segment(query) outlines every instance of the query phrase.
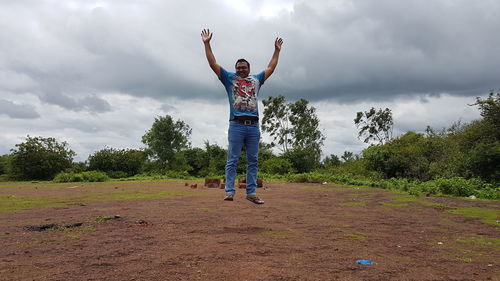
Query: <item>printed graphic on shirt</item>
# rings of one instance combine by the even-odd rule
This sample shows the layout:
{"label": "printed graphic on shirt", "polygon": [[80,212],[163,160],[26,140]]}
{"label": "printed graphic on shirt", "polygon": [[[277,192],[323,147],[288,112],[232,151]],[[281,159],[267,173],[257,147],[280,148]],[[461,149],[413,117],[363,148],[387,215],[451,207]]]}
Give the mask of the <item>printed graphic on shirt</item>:
{"label": "printed graphic on shirt", "polygon": [[256,83],[259,83],[255,78],[251,76],[244,78],[237,76],[233,76],[233,89],[232,93],[233,101],[233,107],[235,110],[246,111],[251,111],[253,112],[257,110]]}

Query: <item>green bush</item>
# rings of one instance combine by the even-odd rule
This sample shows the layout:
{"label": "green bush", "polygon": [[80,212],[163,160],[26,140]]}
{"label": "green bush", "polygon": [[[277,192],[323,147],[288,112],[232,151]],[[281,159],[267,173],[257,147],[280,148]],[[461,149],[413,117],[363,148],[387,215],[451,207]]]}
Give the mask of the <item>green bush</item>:
{"label": "green bush", "polygon": [[326,173],[312,172],[311,173],[291,174],[286,176],[286,180],[290,182],[303,182],[316,183],[325,182],[357,186],[367,186],[407,192],[412,195],[418,195],[422,193],[429,194],[440,194],[451,195],[461,197],[467,197],[474,194],[477,198],[492,199],[500,200],[500,188],[498,185],[488,184],[478,179],[467,179],[460,177],[455,177],[446,179],[444,178],[422,182],[415,180],[411,180],[404,178],[395,178],[378,180],[374,180],[358,176],[338,175]]}
{"label": "green bush", "polygon": [[55,175],[64,170],[71,167],[73,158],[75,156],[75,152],[68,148],[68,144],[65,142],[60,143],[54,138],[33,137],[27,136],[26,141],[19,144],[15,144],[16,148],[12,150],[10,157],[9,165],[13,176],[18,179],[29,180],[51,180]]}
{"label": "green bush", "polygon": [[127,176],[131,176],[137,174],[140,170],[146,159],[146,155],[144,151],[132,149],[123,149],[105,148],[100,150],[89,156],[88,160],[89,166],[89,170],[93,170],[100,171],[108,173],[109,172],[113,173],[119,171],[127,174]]}
{"label": "green bush", "polygon": [[56,176],[53,180],[53,182],[60,182],[58,183],[65,182],[101,182],[109,180],[109,178],[105,173],[97,171],[89,171],[85,172],[79,173],[66,172],[62,172],[56,175]]}
{"label": "green bush", "polygon": [[107,174],[106,175],[111,178],[115,179],[124,178],[128,177],[128,174],[126,172],[120,171],[109,171],[105,173]]}
{"label": "green bush", "polygon": [[291,163],[286,159],[279,157],[273,157],[263,162],[261,168],[260,166],[260,170],[266,173],[271,174],[277,174],[282,175],[295,172],[294,171],[294,170]]}

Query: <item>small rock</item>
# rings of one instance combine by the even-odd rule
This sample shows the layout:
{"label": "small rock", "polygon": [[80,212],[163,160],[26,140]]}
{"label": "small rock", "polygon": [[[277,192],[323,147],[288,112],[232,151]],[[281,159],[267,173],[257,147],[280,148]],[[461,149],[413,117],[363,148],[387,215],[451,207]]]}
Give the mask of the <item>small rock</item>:
{"label": "small rock", "polygon": [[493,266],[493,264],[489,264],[486,266],[491,267]]}
{"label": "small rock", "polygon": [[324,185],[325,185],[328,183],[326,182],[321,183]]}
{"label": "small rock", "polygon": [[436,244],[440,245],[443,245],[443,242],[439,242]]}
{"label": "small rock", "polygon": [[476,200],[476,196],[472,195],[467,198],[474,200],[475,198]]}

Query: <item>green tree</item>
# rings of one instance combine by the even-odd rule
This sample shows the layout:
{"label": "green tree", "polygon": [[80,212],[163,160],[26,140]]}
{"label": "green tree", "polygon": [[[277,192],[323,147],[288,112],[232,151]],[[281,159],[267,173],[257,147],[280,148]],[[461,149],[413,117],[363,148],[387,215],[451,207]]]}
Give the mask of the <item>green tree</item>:
{"label": "green tree", "polygon": [[289,104],[290,112],[289,119],[292,126],[291,132],[293,137],[293,147],[298,148],[306,149],[312,152],[317,162],[319,162],[321,154],[321,148],[325,139],[325,137],[319,127],[319,119],[316,114],[316,110],[314,107],[310,106],[308,101],[304,99],[300,99],[294,103]]}
{"label": "green tree", "polygon": [[188,165],[192,168],[188,171],[190,175],[195,176],[201,176],[200,171],[207,165],[207,161],[206,160],[208,159],[206,151],[200,148],[191,148],[183,151],[183,154],[186,160],[187,165]]}
{"label": "green tree", "polygon": [[500,120],[500,93],[495,94],[492,90],[489,95],[487,99],[476,98],[476,103],[471,105],[476,105],[479,107],[480,113],[484,120],[496,126],[498,134],[500,134]]}
{"label": "green tree", "polygon": [[89,170],[96,170],[108,173],[111,177],[112,172],[122,172],[129,176],[137,174],[140,170],[146,159],[146,156],[144,151],[132,149],[123,149],[105,148],[100,150],[89,156],[88,160],[89,164]]}
{"label": "green tree", "polygon": [[330,155],[326,157],[323,161],[323,164],[326,166],[337,166],[341,164],[342,163],[338,156],[337,156],[334,154],[330,154]]}
{"label": "green tree", "polygon": [[205,141],[205,152],[206,150],[205,168],[201,170],[200,175],[205,176],[209,175],[211,176],[224,175],[225,173],[225,169],[227,156],[227,152],[228,151],[216,144],[211,144],[207,141]]}
{"label": "green tree", "polygon": [[282,152],[287,152],[290,147],[292,147],[291,127],[289,119],[290,112],[289,107],[286,103],[284,96],[280,96],[276,97],[271,96],[266,99],[262,101],[264,106],[263,118],[261,127],[263,131],[269,133],[273,140],[269,145],[272,147],[278,146]]}
{"label": "green tree", "polygon": [[0,175],[9,173],[8,172],[8,165],[9,165],[8,161],[9,155],[1,155],[0,158]]}
{"label": "green tree", "polygon": [[156,118],[150,130],[142,137],[142,141],[147,147],[146,151],[152,159],[159,163],[160,167],[165,168],[169,168],[169,166],[175,159],[176,153],[189,147],[189,138],[192,131],[188,124],[180,120],[174,121],[171,116],[168,115]]}
{"label": "green tree", "polygon": [[30,180],[34,179],[41,180],[50,180],[58,173],[66,169],[71,167],[73,158],[76,154],[69,148],[66,142],[58,143],[55,138],[31,137],[27,135],[25,142],[14,145],[17,147],[11,150],[11,165],[13,176],[17,178]]}
{"label": "green tree", "polygon": [[293,103],[286,103],[285,99],[282,95],[277,97],[270,97],[263,101],[264,107],[264,112],[262,122],[262,131],[269,133],[273,140],[270,145],[272,147],[278,146],[281,151],[285,154],[291,150],[303,151],[307,150],[311,153],[316,162],[320,162],[321,148],[325,139],[324,135],[319,128],[319,119],[316,114],[316,109],[310,105],[306,99],[301,99]]}
{"label": "green tree", "polygon": [[343,156],[342,154],[341,159],[345,162],[347,162],[355,159],[355,156],[353,152],[348,151],[344,151]]}
{"label": "green tree", "polygon": [[392,139],[393,123],[392,114],[391,110],[387,108],[384,110],[380,109],[376,110],[372,107],[369,111],[361,112],[357,112],[357,116],[354,120],[355,125],[359,129],[358,138],[365,138],[362,140],[366,143],[373,141],[379,144],[383,144]]}
{"label": "green tree", "polygon": [[268,159],[263,162],[261,169],[262,172],[270,174],[281,174],[281,175],[294,172],[294,170],[290,161],[282,157],[275,157]]}
{"label": "green tree", "polygon": [[316,156],[316,152],[314,148],[308,147],[304,148],[300,147],[296,147],[289,150],[283,154],[283,158],[289,161],[292,165],[293,169],[300,173],[305,173],[310,172],[317,168],[320,164]]}

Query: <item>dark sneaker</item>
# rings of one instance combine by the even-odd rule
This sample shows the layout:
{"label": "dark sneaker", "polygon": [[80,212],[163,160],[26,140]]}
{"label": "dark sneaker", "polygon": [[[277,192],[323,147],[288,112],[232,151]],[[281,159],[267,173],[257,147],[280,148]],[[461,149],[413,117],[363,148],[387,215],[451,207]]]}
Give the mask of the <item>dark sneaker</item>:
{"label": "dark sneaker", "polygon": [[246,199],[256,204],[264,204],[264,201],[255,195],[247,195]]}
{"label": "dark sneaker", "polygon": [[235,194],[232,194],[228,193],[224,198],[225,201],[233,201],[234,195]]}

